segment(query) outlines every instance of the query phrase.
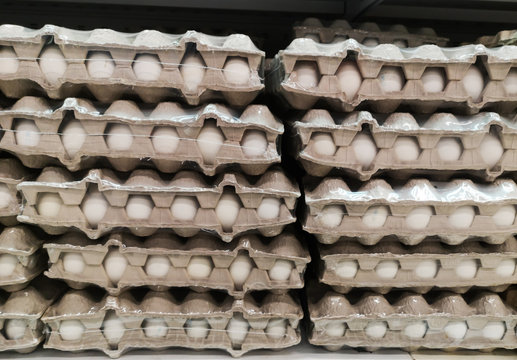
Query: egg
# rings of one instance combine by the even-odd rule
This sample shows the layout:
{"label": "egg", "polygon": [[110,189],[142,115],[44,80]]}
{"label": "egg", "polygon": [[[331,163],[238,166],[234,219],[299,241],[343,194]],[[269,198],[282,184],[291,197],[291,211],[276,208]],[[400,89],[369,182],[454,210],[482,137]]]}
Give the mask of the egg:
{"label": "egg", "polygon": [[249,130],[245,132],[241,141],[241,147],[243,152],[245,156],[252,158],[262,157],[265,156],[268,145],[268,141],[264,132],[259,130]]}
{"label": "egg", "polygon": [[333,321],[329,321],[325,326],[325,333],[330,337],[341,337],[345,335],[346,327],[346,326],[345,322],[337,320]]}
{"label": "egg", "polygon": [[386,279],[394,279],[398,273],[399,265],[398,261],[392,260],[384,260],[379,262],[375,268],[375,271],[377,275],[381,278]]}
{"label": "egg", "polygon": [[34,147],[38,145],[41,137],[41,133],[39,129],[33,120],[25,119],[15,120],[14,128],[16,144],[22,146],[30,147]]}
{"label": "egg", "polygon": [[109,280],[115,285],[120,281],[124,274],[128,265],[128,262],[125,256],[117,249],[110,249],[107,254],[104,260],[104,266],[106,274]]}
{"label": "egg", "polygon": [[230,84],[239,85],[246,85],[250,82],[251,74],[250,67],[246,58],[238,57],[228,57],[223,69],[223,72],[226,79]]}
{"label": "egg", "polygon": [[187,319],[185,326],[187,337],[199,339],[202,338],[206,338],[210,330],[210,326],[207,320],[205,319],[189,319],[188,321]]}
{"label": "egg", "polygon": [[406,40],[398,39],[400,40],[395,40],[393,41],[393,45],[394,45],[400,48],[407,48],[408,46],[407,42]]}
{"label": "egg", "polygon": [[187,272],[190,278],[195,279],[205,279],[209,277],[213,269],[213,262],[209,256],[202,256],[198,255],[196,256],[192,256],[187,266]]}
{"label": "egg", "polygon": [[355,98],[361,86],[362,81],[362,77],[357,64],[353,61],[344,61],[338,69],[336,74],[338,82],[340,86],[341,91],[345,94],[347,100],[351,100]]}
{"label": "egg", "polygon": [[230,274],[233,280],[235,287],[240,289],[243,285],[247,279],[251,272],[254,267],[254,263],[249,257],[249,255],[239,254],[232,262],[229,268]]}
{"label": "egg", "polygon": [[39,65],[43,75],[49,83],[53,84],[57,84],[62,77],[65,73],[67,68],[67,62],[65,58],[60,49],[56,46],[49,46],[44,49],[40,55],[39,61]]}
{"label": "egg", "polygon": [[233,346],[239,346],[243,344],[245,340],[248,333],[250,327],[248,322],[240,313],[236,313],[230,320],[226,328],[226,332]]}
{"label": "egg", "polygon": [[330,156],[334,155],[337,149],[331,134],[327,133],[317,132],[312,134],[311,138],[312,142],[312,148],[316,154],[324,156]]}
{"label": "egg", "polygon": [[63,268],[66,273],[75,274],[79,275],[83,273],[85,269],[86,265],[82,254],[73,252],[67,252],[69,253],[64,253],[62,258]]}
{"label": "egg", "polygon": [[359,266],[358,267],[358,262],[355,260],[349,259],[345,259],[347,260],[341,260],[335,265],[334,270],[335,274],[339,277],[345,279],[352,279],[356,276]]}
{"label": "egg", "polygon": [[516,211],[515,206],[511,204],[507,204],[509,205],[504,205],[498,209],[496,213],[492,215],[492,219],[495,224],[495,225],[503,227],[513,225],[515,221]]}
{"label": "egg", "polygon": [[378,339],[383,338],[385,335],[387,331],[387,323],[384,321],[369,321],[364,330],[366,335],[371,338]]}
{"label": "egg", "polygon": [[157,81],[160,77],[162,70],[162,66],[160,60],[157,55],[151,54],[140,54],[135,57],[133,64],[133,71],[137,80],[149,82],[152,81]]}
{"label": "egg", "polygon": [[81,206],[82,211],[88,223],[91,227],[96,228],[100,222],[104,217],[108,209],[109,204],[103,194],[94,188],[90,188],[87,192]]}
{"label": "egg", "polygon": [[77,341],[81,339],[85,331],[85,327],[80,320],[71,319],[69,320],[61,320],[59,327],[59,335],[63,341]]}
{"label": "egg", "polygon": [[134,220],[145,220],[149,218],[151,214],[154,207],[154,204],[150,196],[144,195],[130,195],[128,198],[125,209],[126,209],[126,213],[129,219]]}
{"label": "egg", "polygon": [[171,264],[168,257],[164,255],[149,255],[145,264],[144,268],[145,272],[149,277],[156,278],[162,278],[166,276],[169,272]]}
{"label": "egg", "polygon": [[485,84],[484,76],[476,65],[471,65],[467,71],[465,75],[461,81],[468,96],[470,98],[475,102],[480,102],[482,99],[482,94]]}
{"label": "egg", "polygon": [[501,321],[490,321],[483,327],[482,332],[482,336],[487,339],[497,341],[497,340],[501,340],[506,332],[506,327],[505,322]]}
{"label": "egg", "polygon": [[421,77],[422,84],[425,92],[430,93],[438,93],[443,91],[445,87],[445,82],[444,73],[441,68],[427,68],[423,73]]}
{"label": "egg", "polygon": [[171,211],[173,218],[184,221],[191,221],[195,219],[199,206],[196,198],[192,196],[175,196],[171,206]]}
{"label": "egg", "polygon": [[472,279],[476,276],[478,268],[478,264],[476,260],[474,259],[466,259],[466,260],[459,261],[461,262],[455,267],[455,272],[457,276],[463,279]]}
{"label": "egg", "polygon": [[7,319],[4,324],[5,333],[7,338],[10,340],[18,340],[23,338],[25,334],[28,325],[26,320],[22,319]]}
{"label": "egg", "polygon": [[465,336],[467,332],[468,328],[467,323],[464,321],[451,321],[447,323],[448,324],[444,327],[444,331],[447,336],[448,337],[457,340],[463,339]]}
{"label": "egg", "polygon": [[206,66],[204,61],[200,53],[196,52],[186,53],[180,68],[180,72],[182,76],[184,83],[185,89],[189,92],[197,92],[198,87],[202,82],[204,78],[206,70]]}
{"label": "egg", "polygon": [[418,142],[415,137],[403,136],[399,136],[395,141],[393,146],[393,150],[398,161],[402,162],[406,162],[415,161],[419,158],[420,154],[420,148]]}
{"label": "egg", "polygon": [[437,152],[440,159],[445,162],[450,162],[457,161],[460,159],[462,152],[462,148],[461,141],[456,138],[446,137],[440,139],[437,144],[436,147]]}
{"label": "egg", "polygon": [[106,143],[109,149],[115,151],[126,151],[130,149],[133,142],[133,135],[129,126],[125,124],[111,124],[108,132],[106,136]]}
{"label": "egg", "polygon": [[223,145],[225,138],[219,127],[216,126],[215,122],[205,122],[205,123],[199,134],[197,138],[197,144],[200,152],[202,156],[203,160],[206,164],[214,164],[216,160],[217,154]]}
{"label": "egg", "polygon": [[362,223],[368,228],[374,229],[382,227],[385,223],[389,214],[389,210],[387,206],[381,205],[373,206],[368,208],[362,217]]}
{"label": "egg", "polygon": [[380,85],[383,91],[387,93],[393,92],[397,92],[401,91],[405,82],[404,75],[400,68],[391,66],[384,66],[379,73],[378,77],[380,81]]}
{"label": "egg", "polygon": [[236,194],[228,192],[224,192],[220,198],[216,206],[215,211],[218,220],[222,226],[223,232],[232,232],[234,223],[236,223],[240,208],[241,208],[241,203],[239,198]]}
{"label": "egg", "polygon": [[260,219],[266,220],[270,220],[277,219],[280,214],[280,208],[283,202],[284,201],[280,198],[268,197],[264,197],[259,205],[257,209],[257,214]]}
{"label": "egg", "polygon": [[13,48],[9,47],[0,47],[0,74],[13,74],[17,72],[19,67],[19,60]]}
{"label": "egg", "polygon": [[78,152],[82,147],[86,140],[87,136],[86,132],[84,128],[79,120],[72,120],[66,124],[62,130],[61,136],[61,140],[64,148],[69,157],[73,158]]}
{"label": "egg", "polygon": [[367,37],[369,38],[365,38],[362,43],[363,45],[371,47],[375,47],[375,46],[379,45],[379,40],[375,38]]}
{"label": "egg", "polygon": [[295,80],[296,84],[300,89],[305,90],[309,90],[317,87],[319,82],[319,73],[317,64],[314,62],[304,61],[300,61],[296,63],[293,72],[295,75]]}
{"label": "egg", "polygon": [[5,209],[9,207],[14,200],[14,199],[11,192],[6,184],[0,184],[0,209]]}
{"label": "egg", "polygon": [[490,168],[494,167],[500,160],[503,156],[504,150],[502,143],[496,135],[490,133],[485,136],[480,144],[478,149],[482,159],[488,166]]}
{"label": "egg", "polygon": [[428,260],[423,260],[418,263],[414,270],[416,276],[423,279],[430,279],[434,278],[437,274],[439,266],[439,262],[437,260],[427,259]]}
{"label": "egg", "polygon": [[107,341],[110,346],[117,346],[120,341],[124,335],[125,331],[125,327],[123,321],[113,312],[108,312],[105,318],[104,318],[102,330],[103,334]]}
{"label": "egg", "polygon": [[165,338],[168,332],[168,326],[163,318],[146,318],[143,323],[143,329],[144,333],[147,338]]}
{"label": "egg", "polygon": [[8,277],[12,275],[15,269],[19,262],[17,256],[10,254],[5,254],[5,253],[0,255],[0,277]]}
{"label": "egg", "polygon": [[504,259],[499,262],[499,263],[496,268],[496,274],[501,277],[506,277],[513,276],[515,272],[516,266],[516,260],[514,259]]}
{"label": "egg", "polygon": [[420,230],[424,229],[429,225],[430,219],[433,214],[433,208],[430,206],[421,206],[413,209],[406,215],[405,220],[407,226],[411,229],[416,230]]}
{"label": "egg", "polygon": [[287,281],[290,277],[292,271],[294,267],[294,262],[287,260],[279,259],[275,261],[275,262],[272,268],[268,272],[269,278],[273,281]]}
{"label": "egg", "polygon": [[270,319],[266,327],[265,332],[267,337],[277,340],[282,338],[286,335],[287,329],[287,320],[285,319]]}
{"label": "egg", "polygon": [[348,37],[344,35],[336,35],[332,41],[332,43],[337,43],[345,41],[349,38]]}
{"label": "egg", "polygon": [[468,229],[472,224],[474,220],[475,215],[476,215],[474,206],[465,205],[459,207],[451,214],[448,217],[449,224],[456,229]]}
{"label": "egg", "polygon": [[39,215],[48,218],[56,218],[60,214],[61,206],[63,205],[63,201],[58,193],[42,193],[39,194],[36,206],[36,209]]}
{"label": "egg", "polygon": [[428,328],[426,321],[412,321],[404,328],[403,332],[405,336],[414,339],[419,339],[424,338]]}
{"label": "egg", "polygon": [[320,38],[318,34],[306,34],[305,33],[304,38],[310,39],[316,42],[320,42]]}
{"label": "egg", "polygon": [[86,68],[91,78],[98,79],[104,79],[109,78],[113,75],[115,68],[115,64],[109,52],[101,52],[97,51],[89,53],[87,59],[86,64]]}
{"label": "egg", "polygon": [[156,153],[163,154],[174,154],[177,150],[180,142],[178,133],[175,128],[171,127],[162,126],[154,128],[151,139],[153,147]]}
{"label": "egg", "polygon": [[363,133],[358,133],[354,138],[351,144],[352,149],[356,160],[363,168],[369,168],[373,161],[374,161],[377,154],[377,148],[373,139],[370,135]]}
{"label": "egg", "polygon": [[[509,95],[513,95],[517,94],[517,68],[511,68],[504,80],[503,83],[504,87]],[[1,51],[0,49],[0,53],[1,55]],[[0,66],[1,68],[1,64],[0,62]]]}
{"label": "egg", "polygon": [[338,227],[341,223],[344,216],[345,212],[344,208],[340,205],[326,205],[317,216],[319,223],[325,227],[329,228],[333,228]]}

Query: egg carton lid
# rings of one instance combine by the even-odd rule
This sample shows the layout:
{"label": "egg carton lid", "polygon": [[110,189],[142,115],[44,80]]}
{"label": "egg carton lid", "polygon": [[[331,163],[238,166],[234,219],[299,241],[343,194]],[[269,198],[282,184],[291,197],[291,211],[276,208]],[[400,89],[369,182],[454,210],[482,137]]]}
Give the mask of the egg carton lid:
{"label": "egg carton lid", "polygon": [[0,253],[6,253],[18,256],[29,256],[33,254],[41,248],[44,241],[33,234],[29,227],[22,225],[18,225],[16,226],[8,227],[4,228],[0,234]]}
{"label": "egg carton lid", "polygon": [[488,47],[496,47],[508,45],[517,45],[517,30],[503,30],[492,36],[484,36],[477,38],[476,42]]}

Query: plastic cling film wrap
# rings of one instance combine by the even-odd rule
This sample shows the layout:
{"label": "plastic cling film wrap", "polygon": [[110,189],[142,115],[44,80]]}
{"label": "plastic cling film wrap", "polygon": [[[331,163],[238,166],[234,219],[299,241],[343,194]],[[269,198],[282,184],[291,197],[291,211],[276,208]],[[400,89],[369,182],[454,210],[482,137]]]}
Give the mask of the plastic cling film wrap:
{"label": "plastic cling film wrap", "polygon": [[0,223],[7,226],[15,225],[17,222],[15,217],[21,213],[22,202],[21,198],[16,187],[19,183],[25,180],[30,180],[32,176],[29,170],[22,165],[17,159],[8,158],[0,159]]}
{"label": "plastic cling film wrap", "polygon": [[172,347],[182,347],[198,349],[222,349],[237,357],[253,349],[280,349],[300,343],[298,325],[303,316],[302,308],[296,299],[288,294],[267,294],[259,298],[247,295],[241,300],[234,300],[229,296],[216,297],[212,294],[191,292],[181,296],[176,292],[159,292],[149,291],[140,299],[135,299],[130,292],[125,292],[118,297],[104,296],[96,296],[84,290],[80,291],[71,290],[60,301],[47,310],[43,319],[50,332],[44,347],[68,351],[79,351],[93,349],[102,351],[114,358],[131,349],[144,348],[157,350]]}

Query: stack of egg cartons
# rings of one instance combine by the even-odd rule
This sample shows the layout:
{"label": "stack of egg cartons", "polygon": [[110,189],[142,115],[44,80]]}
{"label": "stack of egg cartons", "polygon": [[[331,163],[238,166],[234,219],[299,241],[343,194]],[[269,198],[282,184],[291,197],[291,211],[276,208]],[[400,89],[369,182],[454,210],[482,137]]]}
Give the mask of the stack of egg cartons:
{"label": "stack of egg cartons", "polygon": [[272,86],[294,109],[308,110],[293,126],[295,156],[309,175],[304,182],[306,211],[302,226],[318,240],[317,283],[306,292],[311,323],[309,337],[311,343],[335,350],[345,346],[371,349],[379,347],[457,349],[517,348],[515,294],[509,286],[516,283],[517,240],[512,235],[516,233],[517,183],[507,174],[517,170],[517,126],[513,117],[499,114],[514,111],[517,105],[517,79],[514,75],[517,64],[517,47],[489,48],[477,44],[450,49],[428,44],[405,50],[389,43],[368,48],[353,39],[324,45],[306,38],[299,38],[278,54],[273,65]]}
{"label": "stack of egg cartons", "polygon": [[0,89],[7,97],[20,99],[0,112],[0,123],[5,132],[0,140],[0,148],[16,155],[26,166],[42,169],[38,177],[18,185],[24,200],[20,221],[36,225],[52,236],[44,245],[49,257],[48,277],[65,281],[71,288],[42,315],[49,334],[44,347],[70,351],[97,349],[115,357],[132,348],[160,349],[169,347],[218,348],[237,355],[256,348],[283,348],[300,342],[298,322],[304,316],[298,299],[289,290],[303,287],[303,274],[309,258],[307,251],[285,226],[296,221],[294,210],[300,189],[274,164],[280,162],[279,139],[284,127],[264,105],[248,105],[263,90],[262,71],[264,56],[245,35],[215,37],[193,32],[175,36],[147,30],[133,35],[108,30],[78,31],[51,26],[36,30],[4,25],[0,29],[3,59],[10,65],[0,78]]}

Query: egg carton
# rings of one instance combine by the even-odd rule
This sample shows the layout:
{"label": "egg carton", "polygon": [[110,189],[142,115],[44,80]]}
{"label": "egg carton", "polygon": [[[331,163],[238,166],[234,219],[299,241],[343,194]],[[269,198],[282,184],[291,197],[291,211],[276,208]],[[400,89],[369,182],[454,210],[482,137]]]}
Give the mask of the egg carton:
{"label": "egg carton", "polygon": [[469,45],[453,48],[441,48],[435,45],[424,45],[414,48],[402,49],[392,44],[383,44],[373,47],[365,46],[352,39],[332,44],[321,44],[305,38],[294,40],[287,48],[276,55],[268,81],[271,90],[279,94],[295,109],[308,110],[322,104],[335,110],[348,112],[363,108],[382,113],[391,113],[403,105],[418,113],[432,113],[439,109],[445,109],[472,114],[484,109],[504,113],[512,112],[517,106],[516,74],[517,58],[517,47],[510,46],[494,49],[487,48],[482,45]]}
{"label": "egg carton", "polygon": [[156,103],[168,98],[180,99],[192,106],[216,99],[223,99],[233,106],[241,107],[247,105],[263,90],[262,69],[265,54],[256,47],[247,35],[233,34],[229,36],[212,36],[192,31],[177,35],[167,34],[152,30],[146,30],[135,34],[123,33],[108,29],[96,29],[89,32],[48,25],[36,30],[14,25],[1,25],[0,30],[0,42],[4,69],[0,73],[0,89],[7,97],[18,98],[36,93],[55,99],[62,99],[88,93],[102,102],[109,103],[126,96],[138,96],[143,102]]}
{"label": "egg carton", "polygon": [[509,238],[511,234],[517,233],[517,224],[515,220],[517,201],[517,185],[513,180],[499,179],[489,184],[476,184],[469,180],[458,179],[448,182],[431,182],[426,179],[412,179],[402,186],[393,188],[385,181],[381,179],[370,180],[358,190],[351,190],[341,178],[325,178],[313,189],[305,188],[305,201],[307,205],[307,214],[303,226],[304,230],[317,235],[319,241],[327,244],[335,242],[343,236],[363,238],[362,243],[371,245],[377,243],[385,236],[397,235],[403,243],[410,245],[420,243],[425,237],[436,236],[449,245],[457,245],[469,238],[478,237],[489,243],[500,244]]}
{"label": "egg carton", "polygon": [[[244,172],[254,175],[263,174],[271,164],[280,162],[279,137],[284,131],[283,124],[263,105],[250,105],[243,111],[236,111],[222,104],[210,104],[195,109],[187,108],[177,103],[167,102],[161,103],[149,110],[130,101],[122,100],[113,102],[107,109],[84,99],[69,98],[53,106],[45,98],[25,97],[16,102],[12,107],[0,110],[0,127],[7,129],[0,141],[0,148],[15,154],[27,167],[40,168],[51,165],[65,165],[71,172],[94,165],[97,159],[107,158],[118,171],[130,171],[140,165],[151,164],[163,172],[176,172],[190,164],[210,176],[222,171],[230,164],[239,164]],[[216,144],[206,143],[212,134]],[[203,136],[204,130],[215,132]],[[113,130],[111,148],[109,138]],[[116,134],[121,134],[116,145]],[[164,135],[164,130],[173,131]],[[175,149],[170,150],[176,141]],[[113,128],[117,126],[124,129]]]}
{"label": "egg carton", "polygon": [[481,44],[488,47],[498,47],[508,45],[517,45],[517,30],[503,30],[492,36],[485,36],[479,37],[475,42]]}
{"label": "egg carton", "polygon": [[371,350],[379,348],[401,348],[413,351],[419,348],[454,350],[458,348],[484,350],[500,348],[517,349],[517,339],[515,331],[517,320],[517,313],[515,309],[515,295],[509,296],[483,291],[467,296],[444,291],[430,296],[425,296],[408,292],[403,293],[399,296],[386,296],[365,291],[356,298],[330,291],[309,294],[308,305],[311,323],[309,342],[314,345],[324,346],[330,350],[337,350],[343,347],[359,347]]}
{"label": "egg carton", "polygon": [[248,295],[242,300],[235,300],[230,297],[217,298],[208,293],[189,292],[184,298],[177,298],[177,293],[149,291],[140,301],[135,299],[130,292],[124,292],[118,297],[107,296],[99,298],[92,296],[87,290],[71,290],[57,303],[48,309],[42,318],[49,329],[49,335],[43,347],[68,351],[100,350],[115,359],[131,349],[142,348],[157,350],[173,347],[200,349],[222,349],[234,356],[239,356],[251,350],[260,349],[281,349],[300,343],[300,336],[298,325],[303,316],[303,311],[298,301],[288,294],[275,295],[270,293],[258,299]]}
{"label": "egg carton", "polygon": [[308,251],[292,233],[284,233],[274,238],[266,240],[255,235],[244,235],[229,243],[223,243],[217,238],[203,234],[190,239],[180,239],[168,232],[162,232],[145,239],[138,239],[126,233],[115,233],[109,235],[100,243],[79,233],[67,233],[62,237],[44,245],[49,255],[51,265],[45,275],[51,278],[65,280],[70,287],[77,289],[85,288],[89,284],[94,284],[103,288],[111,295],[118,295],[122,291],[130,287],[147,286],[159,291],[171,287],[189,287],[198,291],[206,291],[212,289],[225,291],[235,298],[242,298],[248,291],[267,290],[284,292],[288,289],[303,288],[304,282],[303,275],[310,258]]}
{"label": "egg carton", "polygon": [[394,113],[387,116],[375,115],[365,111],[344,114],[330,113],[325,110],[309,110],[300,120],[294,123],[293,131],[296,139],[295,155],[308,173],[314,176],[324,177],[332,170],[336,168],[348,175],[356,177],[364,181],[381,172],[388,172],[401,176],[405,174],[425,173],[443,176],[456,173],[461,170],[491,181],[506,172],[517,170],[517,125],[514,119],[491,112],[485,112],[469,116],[459,116],[448,113],[439,113],[428,116],[420,116],[407,113]]}
{"label": "egg carton", "polygon": [[483,287],[495,292],[505,291],[510,285],[517,283],[516,263],[517,259],[517,239],[511,238],[501,245],[489,245],[482,242],[470,241],[461,245],[448,246],[438,242],[426,242],[413,246],[405,246],[395,237],[373,246],[365,246],[353,241],[341,242],[331,245],[318,245],[320,257],[319,270],[320,282],[332,286],[337,292],[346,293],[355,288],[366,288],[385,295],[394,288],[403,288],[418,293],[426,293],[435,288],[464,293],[472,287]]}
{"label": "egg carton", "polygon": [[449,41],[448,38],[438,36],[433,28],[420,28],[410,32],[404,25],[398,24],[393,25],[386,29],[382,29],[378,24],[371,22],[360,23],[354,28],[345,20],[339,19],[332,22],[329,26],[325,26],[318,18],[307,18],[300,24],[293,27],[296,38],[309,38],[322,43],[333,43],[345,40],[351,38],[367,45],[372,45],[388,43],[393,43],[400,47],[415,47],[427,44],[434,44],[440,46],[446,46]]}
{"label": "egg carton", "polygon": [[294,212],[297,199],[300,195],[298,186],[279,169],[272,169],[253,182],[238,173],[227,173],[220,176],[209,184],[200,174],[192,171],[183,171],[166,180],[153,170],[135,170],[125,180],[109,169],[91,170],[83,177],[79,175],[75,177],[63,168],[44,168],[37,180],[17,185],[25,200],[22,214],[18,217],[18,221],[38,225],[49,234],[62,234],[70,228],[76,228],[82,231],[90,238],[95,239],[117,228],[129,228],[136,236],[148,236],[161,228],[172,228],[179,236],[192,237],[202,230],[215,233],[225,242],[231,241],[236,235],[253,230],[259,231],[263,236],[270,237],[279,235],[285,226],[296,221]]}
{"label": "egg carton", "polygon": [[16,187],[21,182],[32,178],[30,171],[21,164],[17,159],[11,158],[0,158],[0,223],[6,226],[11,226],[17,224],[16,216],[21,213],[22,202],[21,197]]}

